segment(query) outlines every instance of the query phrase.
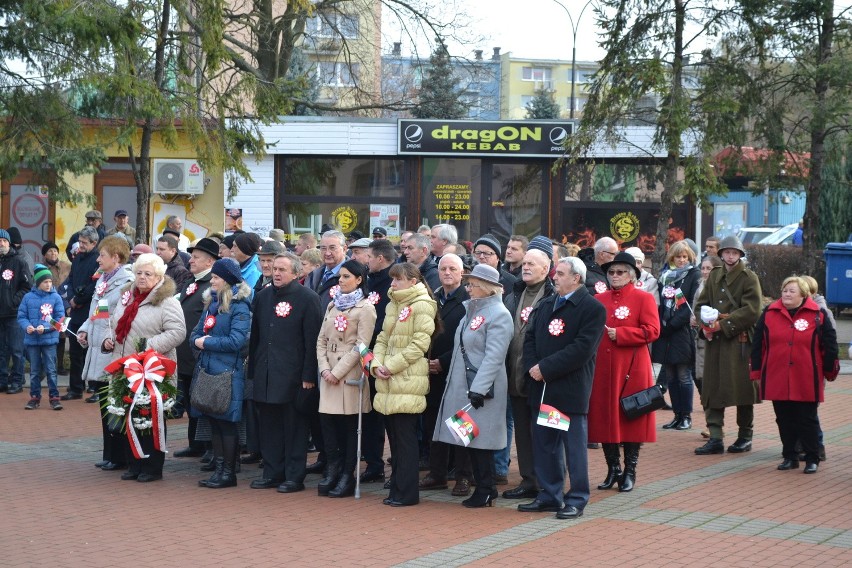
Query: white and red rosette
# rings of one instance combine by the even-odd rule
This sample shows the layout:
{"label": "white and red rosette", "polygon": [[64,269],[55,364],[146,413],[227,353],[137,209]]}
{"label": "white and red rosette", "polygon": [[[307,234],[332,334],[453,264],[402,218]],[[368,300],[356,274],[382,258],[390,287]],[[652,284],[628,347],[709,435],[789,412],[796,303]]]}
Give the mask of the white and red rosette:
{"label": "white and red rosette", "polygon": [[333,285],[329,290],[329,297],[333,299],[339,294],[340,294],[340,286],[338,285]]}
{"label": "white and red rosette", "polygon": [[407,320],[410,316],[412,312],[411,307],[407,306],[405,306],[400,312],[398,318],[398,322],[403,322]]}
{"label": "white and red rosette", "polygon": [[564,331],[565,325],[562,319],[556,318],[551,321],[548,325],[548,329],[549,333],[553,336],[557,336],[561,335]]}
{"label": "white and red rosette", "polygon": [[278,317],[284,318],[288,317],[292,310],[292,305],[285,301],[283,301],[278,303],[275,307],[275,312]]}
{"label": "white and red rosette", "polygon": [[808,321],[800,318],[795,321],[793,325],[796,330],[801,331],[805,331],[808,329],[809,325]]}
{"label": "white and red rosette", "polygon": [[95,291],[95,295],[99,297],[103,296],[107,286],[106,282],[101,280],[96,284]]}
{"label": "white and red rosette", "polygon": [[480,315],[473,318],[470,323],[470,329],[474,331],[478,330],[485,322],[485,316]]}
{"label": "white and red rosette", "polygon": [[216,320],[215,316],[209,314],[204,321],[203,328],[203,332],[206,334],[215,326]]}
{"label": "white and red rosette", "polygon": [[676,293],[675,288],[671,286],[665,286],[662,292],[664,297],[668,299],[674,298]]}
{"label": "white and red rosette", "polygon": [[642,289],[644,285],[642,281],[641,280],[637,280],[634,284],[634,287],[641,289]]}
{"label": "white and red rosette", "polygon": [[520,314],[520,318],[523,323],[527,323],[529,319],[530,315],[533,310],[533,306],[528,306],[522,310]]}
{"label": "white and red rosette", "polygon": [[13,279],[14,273],[11,269],[7,269],[2,272],[2,278],[7,281],[9,281]]}
{"label": "white and red rosette", "polygon": [[185,290],[185,296],[189,296],[193,294],[197,291],[198,286],[196,282],[191,282],[193,283],[189,284]]}
{"label": "white and red rosette", "polygon": [[131,296],[131,292],[128,290],[122,294],[121,299],[121,303],[124,307],[125,306],[130,302]]}
{"label": "white and red rosette", "polygon": [[630,314],[630,309],[626,306],[621,306],[615,309],[614,314],[615,318],[620,320],[624,320],[628,318]]}
{"label": "white and red rosette", "polygon": [[343,332],[347,329],[348,325],[348,321],[346,317],[342,314],[338,314],[334,319],[333,325],[335,329],[339,332]]}
{"label": "white and red rosette", "polygon": [[603,281],[599,281],[595,283],[594,288],[596,293],[599,294],[607,291],[607,285]]}
{"label": "white and red rosette", "polygon": [[378,292],[374,291],[367,296],[367,301],[374,306],[378,304],[381,299],[381,296]]}
{"label": "white and red rosette", "polygon": [[44,316],[51,316],[53,312],[53,305],[48,303],[47,303],[40,305],[40,313]]}

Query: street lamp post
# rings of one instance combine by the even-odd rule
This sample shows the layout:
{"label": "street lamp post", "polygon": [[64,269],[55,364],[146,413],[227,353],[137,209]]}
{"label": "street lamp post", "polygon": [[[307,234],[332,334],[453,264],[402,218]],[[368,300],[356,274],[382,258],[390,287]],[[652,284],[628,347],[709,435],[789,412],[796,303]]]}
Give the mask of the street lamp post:
{"label": "street lamp post", "polygon": [[579,16],[575,22],[568,8],[558,0],[552,0],[557,4],[565,11],[568,16],[571,23],[572,39],[572,53],[571,76],[570,112],[569,117],[573,120],[576,104],[575,92],[576,76],[576,43],[579,24],[586,9],[594,0],[588,0],[584,5],[580,12]]}

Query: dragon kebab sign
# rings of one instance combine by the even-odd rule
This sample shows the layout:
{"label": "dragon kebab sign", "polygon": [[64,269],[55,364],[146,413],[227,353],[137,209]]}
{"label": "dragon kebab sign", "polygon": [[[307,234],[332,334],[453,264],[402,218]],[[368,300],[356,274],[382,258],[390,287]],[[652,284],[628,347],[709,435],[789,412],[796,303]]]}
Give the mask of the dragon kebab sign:
{"label": "dragon kebab sign", "polygon": [[565,142],[574,132],[574,121],[504,121],[498,122],[480,121],[400,119],[398,125],[398,154],[403,155],[426,155],[464,157],[483,157],[492,156],[515,157],[555,158],[563,155]]}

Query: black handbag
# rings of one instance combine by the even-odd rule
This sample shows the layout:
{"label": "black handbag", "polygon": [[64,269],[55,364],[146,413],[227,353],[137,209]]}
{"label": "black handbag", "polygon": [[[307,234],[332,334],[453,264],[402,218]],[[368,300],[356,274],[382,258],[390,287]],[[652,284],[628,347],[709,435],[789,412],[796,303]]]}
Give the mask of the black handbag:
{"label": "black handbag", "polygon": [[231,403],[233,370],[226,371],[215,375],[210,374],[200,366],[192,383],[190,399],[193,407],[203,414],[210,415],[221,415],[227,413]]}
{"label": "black handbag", "polygon": [[634,348],[633,356],[620,393],[620,405],[626,416],[630,421],[665,407],[664,393],[666,388],[660,384],[656,384],[648,388],[627,396],[622,395],[629,379],[635,357],[636,351]]}
{"label": "black handbag", "polygon": [[[463,339],[464,329],[467,325],[467,318],[465,321],[465,325],[461,330],[459,335],[460,341],[460,350],[463,356],[463,361],[465,366],[467,387],[469,392],[478,371],[478,369],[471,364],[466,352]],[[484,394],[486,399],[494,399],[494,385],[492,385],[488,392]]]}

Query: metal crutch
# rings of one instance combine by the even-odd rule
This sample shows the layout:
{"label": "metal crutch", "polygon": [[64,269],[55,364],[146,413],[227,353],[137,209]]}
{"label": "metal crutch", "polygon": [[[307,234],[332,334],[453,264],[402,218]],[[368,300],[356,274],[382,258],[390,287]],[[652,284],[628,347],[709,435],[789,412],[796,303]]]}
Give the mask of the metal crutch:
{"label": "metal crutch", "polygon": [[361,449],[362,427],[363,390],[366,378],[362,371],[360,378],[355,380],[351,379],[346,380],[345,384],[353,386],[358,384],[359,390],[358,406],[359,410],[358,416],[357,437],[356,464],[355,472],[356,478],[355,494],[354,495],[355,499],[360,499],[360,473]]}

